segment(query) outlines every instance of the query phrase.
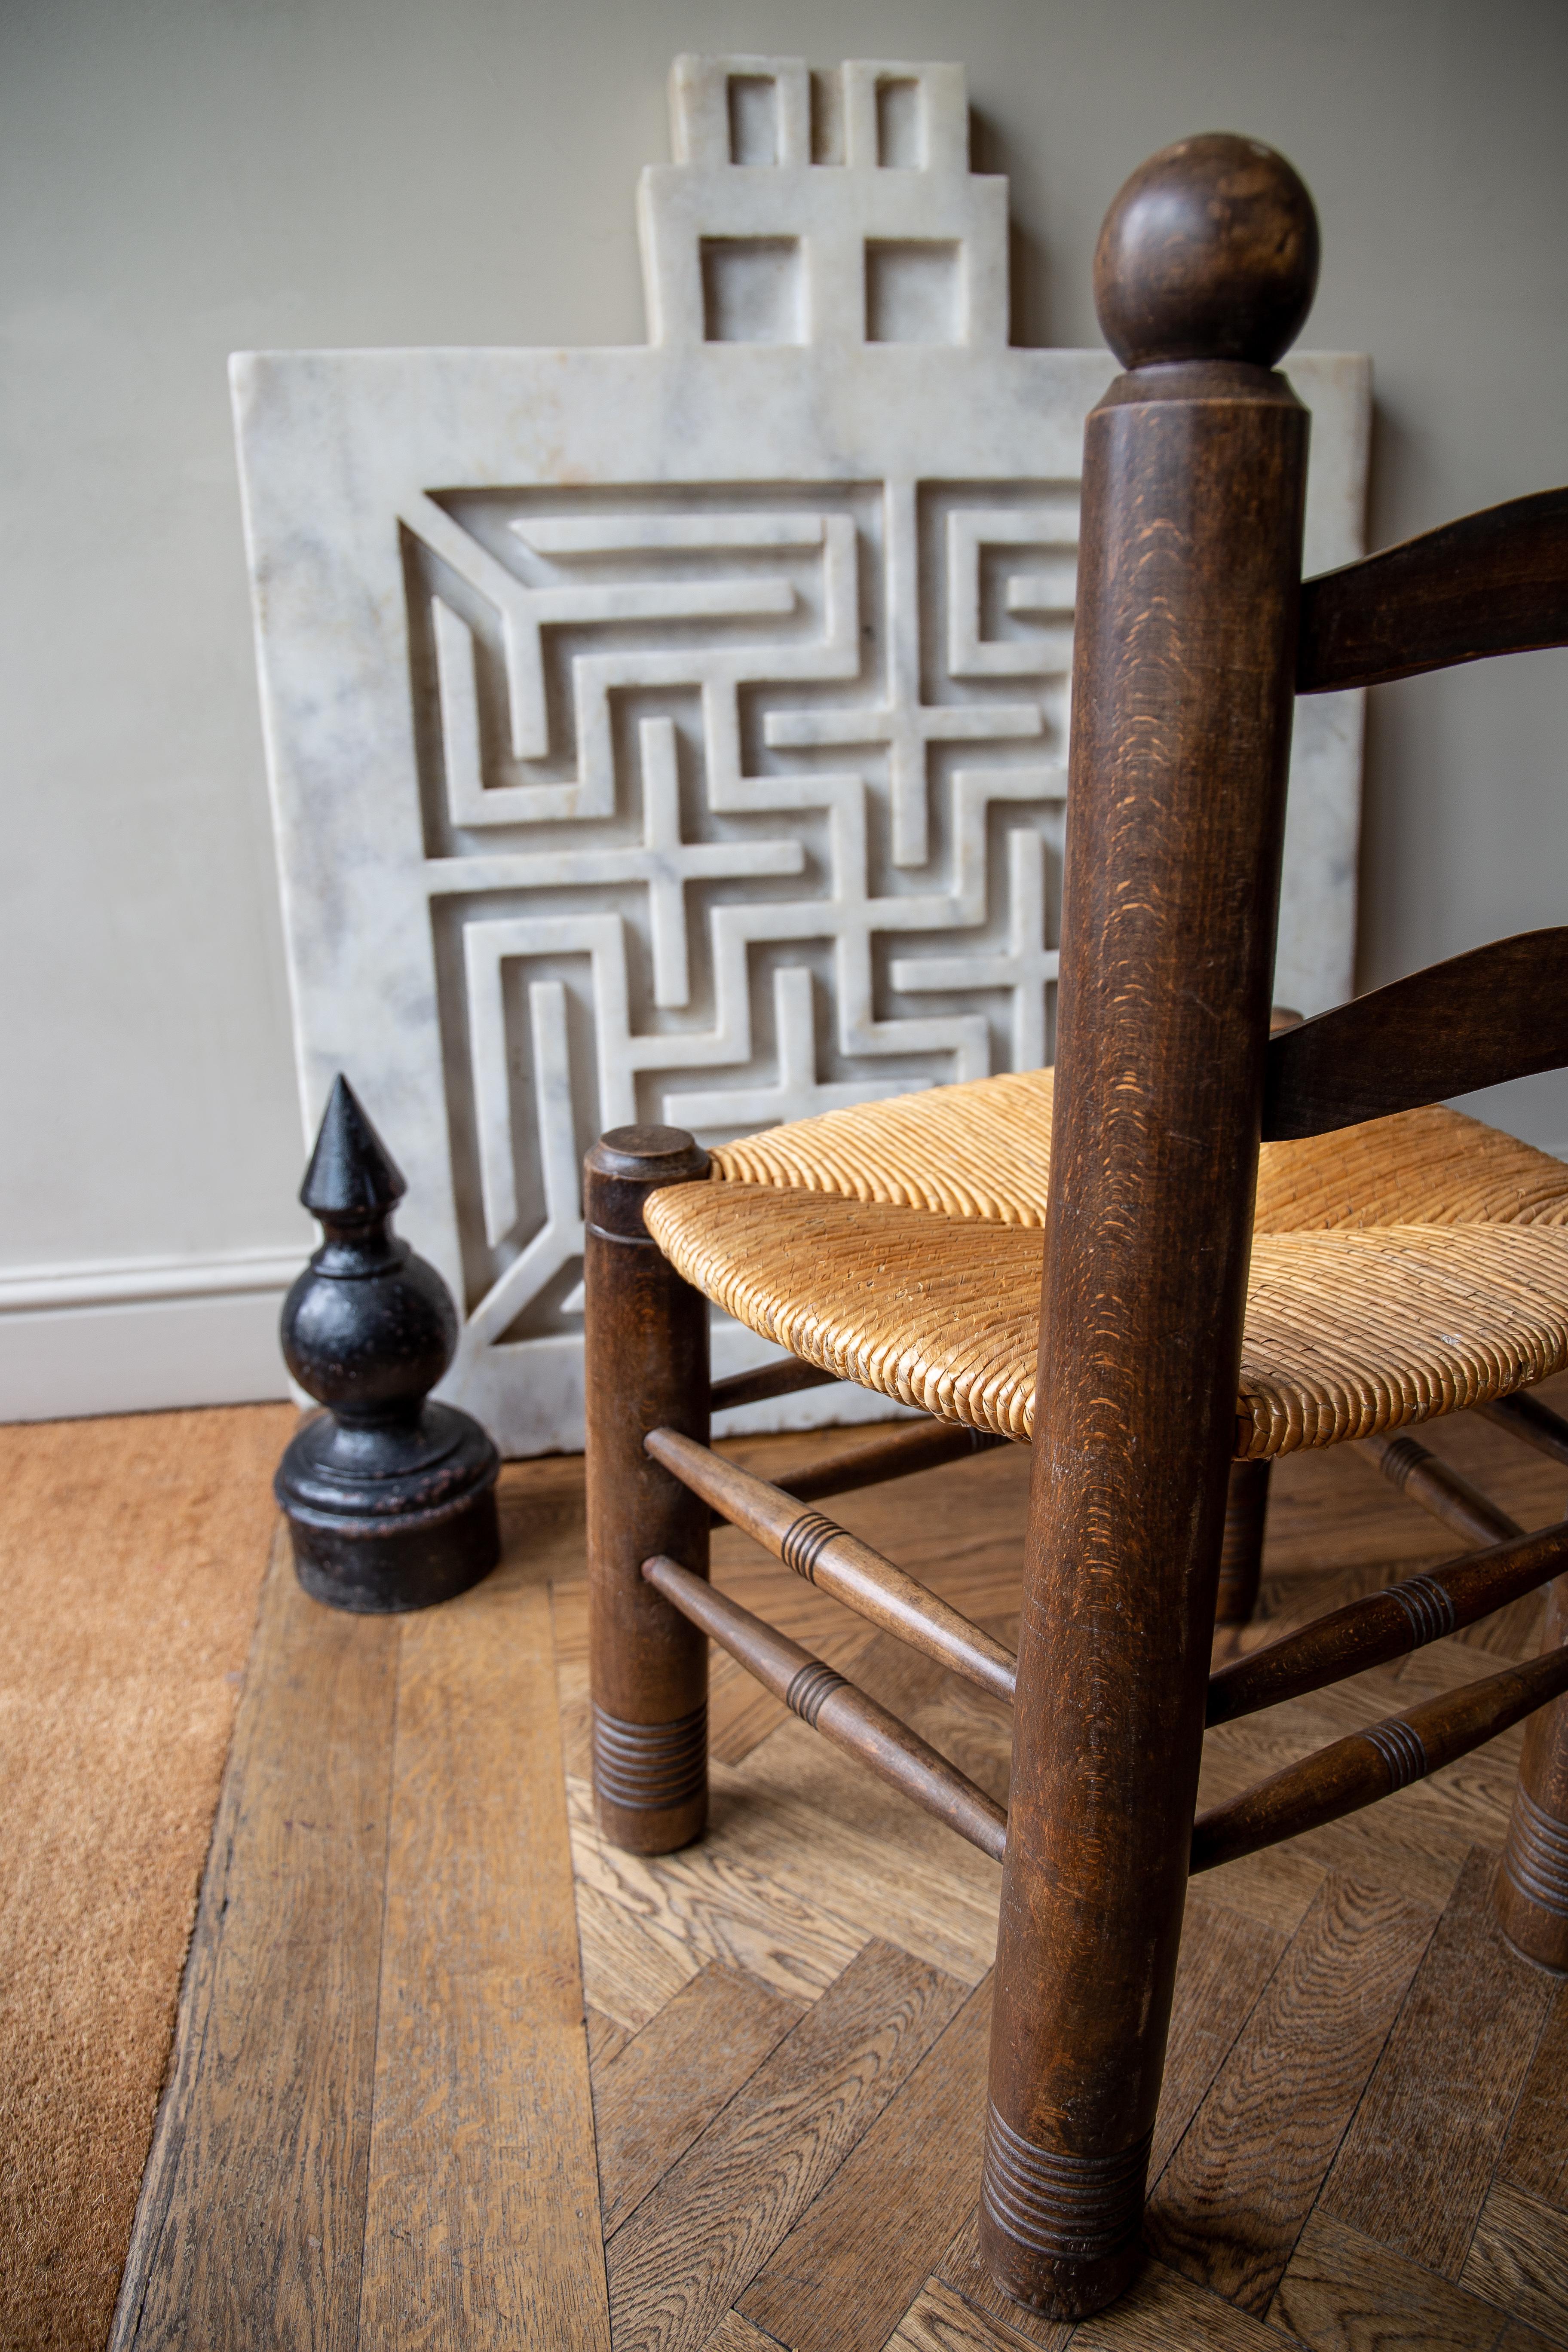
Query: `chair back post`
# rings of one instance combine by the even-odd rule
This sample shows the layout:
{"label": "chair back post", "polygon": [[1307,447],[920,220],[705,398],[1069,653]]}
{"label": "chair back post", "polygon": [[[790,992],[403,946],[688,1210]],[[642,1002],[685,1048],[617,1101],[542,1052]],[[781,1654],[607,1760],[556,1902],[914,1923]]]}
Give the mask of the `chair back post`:
{"label": "chair back post", "polygon": [[1086,433],[1056,1087],[1031,1500],[981,2218],[984,2257],[1006,2293],[1058,2318],[1083,2316],[1120,2294],[1133,2266],[1166,2036],[1194,1813],[1237,1391],[1269,1011],[1295,657],[1309,417],[1273,365],[1302,323],[1315,287],[1318,230],[1309,194],[1284,160],[1249,141],[1217,135],[1182,142],[1145,163],[1111,206],[1095,260],[1101,327],[1127,369],[1089,418]]}

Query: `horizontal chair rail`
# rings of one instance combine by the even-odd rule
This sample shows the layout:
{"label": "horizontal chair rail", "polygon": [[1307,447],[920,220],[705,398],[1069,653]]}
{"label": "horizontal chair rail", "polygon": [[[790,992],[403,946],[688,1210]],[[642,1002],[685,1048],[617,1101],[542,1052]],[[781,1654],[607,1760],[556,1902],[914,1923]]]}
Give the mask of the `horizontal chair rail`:
{"label": "horizontal chair rail", "polygon": [[1467,1754],[1568,1690],[1567,1646],[1352,1734],[1266,1780],[1233,1801],[1200,1815],[1194,1824],[1189,1868],[1195,1874],[1359,1811]]}
{"label": "horizontal chair rail", "polygon": [[1519,1392],[1477,1407],[1479,1413],[1520,1440],[1568,1467],[1568,1423],[1529,1392]]}
{"label": "horizontal chair rail", "polygon": [[1492,1546],[1522,1534],[1521,1527],[1471,1483],[1409,1435],[1381,1433],[1363,1442],[1389,1482],[1457,1534],[1477,1546]]}
{"label": "horizontal chair rail", "polygon": [[1263,1140],[1301,1139],[1430,1104],[1503,1081],[1554,1069],[1568,1064],[1568,928],[1559,927],[1512,936],[1444,961],[1348,1002],[1272,1036],[1266,1049]]}
{"label": "horizontal chair rail", "polygon": [[731,1376],[710,1383],[709,1410],[712,1413],[839,1382],[840,1375],[793,1357],[785,1361]]}
{"label": "horizontal chair rail", "polygon": [[1209,1683],[1206,1721],[1211,1726],[1243,1717],[1400,1657],[1480,1620],[1568,1570],[1567,1520],[1537,1533],[1518,1536],[1488,1550],[1411,1577],[1345,1606],[1217,1671]]}
{"label": "horizontal chair rail", "polygon": [[875,1624],[994,1695],[1013,1699],[1017,1664],[1013,1654],[876,1550],[812,1509],[803,1510],[798,1497],[750,1474],[670,1429],[656,1429],[645,1438],[646,1450],[684,1485],[799,1574]]}
{"label": "horizontal chair rail", "polygon": [[1310,694],[1373,684],[1488,656],[1568,643],[1568,488],[1557,488],[1482,510],[1302,583],[1296,691]]}
{"label": "horizontal chair rail", "polygon": [[994,1450],[1016,1442],[993,1433],[935,1421],[898,1429],[877,1442],[840,1451],[786,1475],[778,1490],[806,1502],[913,1475],[921,1471]]}
{"label": "horizontal chair rail", "polygon": [[689,1621],[705,1632],[808,1725],[1000,1863],[1005,1847],[1006,1816],[1002,1809],[908,1726],[813,1654],[667,1557],[655,1556],[643,1563],[642,1576]]}

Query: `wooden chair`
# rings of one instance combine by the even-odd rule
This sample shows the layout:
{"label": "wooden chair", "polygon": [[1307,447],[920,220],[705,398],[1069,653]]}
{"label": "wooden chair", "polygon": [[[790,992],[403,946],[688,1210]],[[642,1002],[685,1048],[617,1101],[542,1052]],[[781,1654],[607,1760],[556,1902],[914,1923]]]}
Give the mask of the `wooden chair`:
{"label": "wooden chair", "polygon": [[[1295,173],[1264,147],[1213,136],[1153,157],[1116,199],[1096,255],[1099,316],[1126,369],[1087,424],[1057,1067],[803,1121],[707,1155],[677,1130],[633,1127],[606,1135],[587,1160],[588,1491],[596,1805],[605,1837],[641,1853],[676,1849],[704,1828],[707,1643],[716,1640],[805,1720],[995,1857],[1004,1867],[981,2226],[985,2260],[1011,2295],[1058,2318],[1089,2314],[1121,2291],[1134,2260],[1187,1875],[1367,1805],[1532,1714],[1498,1898],[1508,1935],[1545,1965],[1568,1969],[1568,1714],[1563,1581],[1554,1589],[1544,1654],[1343,1739],[1194,1822],[1203,1727],[1398,1657],[1568,1570],[1568,1523],[1526,1537],[1395,1430],[1476,1404],[1567,1464],[1568,1427],[1521,1391],[1568,1363],[1568,1168],[1439,1106],[1448,1095],[1568,1062],[1568,929],[1505,940],[1269,1037],[1269,998],[1292,695],[1372,683],[1484,655],[1568,640],[1568,492],[1520,500],[1304,584],[1299,582],[1308,418],[1275,363],[1305,319],[1317,275],[1316,216]],[[1228,1473],[1296,1446],[1368,1438],[1466,1534],[1466,1552],[1209,1674]],[[705,1580],[712,1513],[945,1666],[1016,1702],[1007,1813],[883,1708]],[[808,1505],[836,1490],[1008,1440],[1034,1444],[1018,1656]],[[713,1412],[847,1376],[932,1416],[774,1488],[707,1449]],[[792,1351],[791,1363],[710,1386],[707,1353],[710,1299]]]}

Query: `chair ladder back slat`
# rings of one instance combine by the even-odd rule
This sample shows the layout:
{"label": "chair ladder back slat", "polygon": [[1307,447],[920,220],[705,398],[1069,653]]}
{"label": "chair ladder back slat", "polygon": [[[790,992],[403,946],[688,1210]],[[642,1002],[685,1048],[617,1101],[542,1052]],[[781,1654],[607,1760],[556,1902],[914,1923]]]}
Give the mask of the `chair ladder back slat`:
{"label": "chair ladder back slat", "polygon": [[1517,934],[1432,965],[1281,1032],[1268,1043],[1262,1132],[1265,1140],[1298,1139],[1430,1104],[1499,1083],[1568,1066],[1568,926]]}
{"label": "chair ladder back slat", "polygon": [[1568,488],[1554,488],[1475,513],[1303,583],[1296,690],[1307,694],[1364,687],[1480,658],[1568,644]]}

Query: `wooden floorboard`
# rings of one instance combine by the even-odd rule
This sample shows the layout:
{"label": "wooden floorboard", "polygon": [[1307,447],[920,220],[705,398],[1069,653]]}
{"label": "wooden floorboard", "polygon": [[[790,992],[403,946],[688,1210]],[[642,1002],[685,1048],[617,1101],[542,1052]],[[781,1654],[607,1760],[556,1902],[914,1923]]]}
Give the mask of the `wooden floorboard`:
{"label": "wooden floorboard", "polygon": [[422,2352],[458,2343],[475,2352],[538,2342],[608,2352],[609,2334],[595,2153],[559,1727],[548,1581],[517,1559],[458,1601],[405,1620],[400,1640],[376,2060],[360,2323],[361,2341]]}
{"label": "wooden floorboard", "polygon": [[[1487,1892],[1508,1813],[1519,1732],[1377,1809],[1194,1881],[1187,1904],[1142,2263],[1127,2298],[1074,2330],[1010,2304],[980,2265],[974,2206],[999,1876],[994,1865],[856,1769],[724,1662],[714,1674],[710,1833],[686,1853],[639,1861],[603,1847],[587,1790],[587,1653],[580,1464],[510,1465],[502,1478],[506,1565],[462,1602],[400,1623],[337,1618],[303,1601],[282,1561],[268,1588],[189,1967],[174,2073],[149,2168],[113,2344],[448,2350],[503,2344],[620,2352],[1108,2352],[1216,2347],[1219,2352],[1536,2352],[1568,2346],[1568,1991],[1506,1950],[1492,1926]],[[1277,1465],[1258,1623],[1220,1645],[1235,1652],[1455,1551],[1453,1540],[1349,1448]],[[835,1515],[1005,1639],[1016,1639],[1026,1454],[1008,1449],[835,1503]],[[863,1623],[730,1530],[714,1538],[714,1580],[890,1706],[1005,1802],[1008,1711]],[[1329,1739],[1532,1650],[1540,1611],[1523,1605],[1490,1629],[1209,1736],[1203,1791],[1213,1802]],[[1422,1436],[1529,1527],[1561,1515],[1568,1478],[1487,1424],[1459,1418]],[[808,1434],[735,1444],[735,1457],[780,1480],[824,1443]]]}
{"label": "wooden floorboard", "polygon": [[300,1592],[281,1539],[268,1576],[183,1990],[173,2074],[160,2113],[110,2342],[116,2352],[200,2345],[216,2352],[249,2352],[260,2342],[291,2352],[347,2352],[358,2343],[395,1713],[397,1633],[393,1622],[356,1620],[321,1609]]}

